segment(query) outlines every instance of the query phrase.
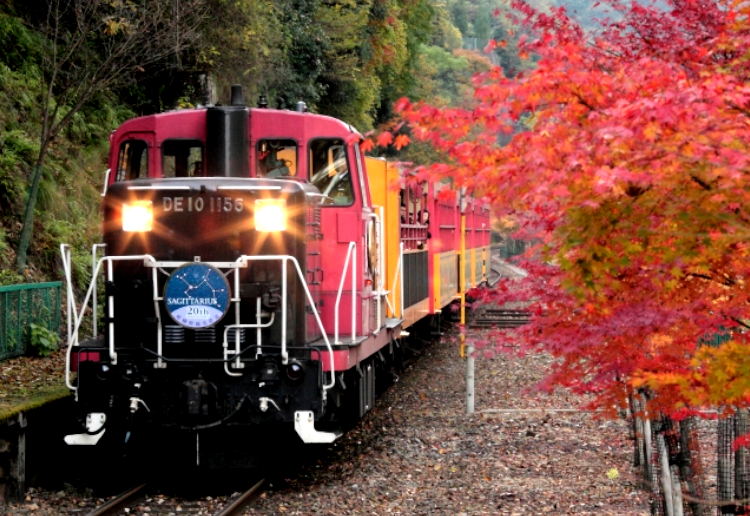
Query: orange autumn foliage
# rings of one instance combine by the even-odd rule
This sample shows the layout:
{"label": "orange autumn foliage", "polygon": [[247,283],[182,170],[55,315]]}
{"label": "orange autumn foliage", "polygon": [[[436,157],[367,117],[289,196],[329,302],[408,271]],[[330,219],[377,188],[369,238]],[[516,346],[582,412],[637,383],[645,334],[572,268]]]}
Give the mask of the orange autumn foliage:
{"label": "orange autumn foliage", "polygon": [[[511,216],[520,223],[520,236],[534,237],[539,242],[533,258],[521,262],[531,273],[522,283],[502,283],[496,296],[497,301],[524,301],[534,315],[531,324],[513,331],[526,349],[546,351],[558,358],[544,387],[563,386],[596,395],[592,405],[608,410],[624,403],[628,388],[648,386],[658,394],[660,408],[669,413],[696,406],[746,405],[750,398],[750,350],[742,332],[750,320],[750,237],[750,3],[722,0],[707,2],[666,0],[657,6],[608,2],[620,15],[617,22],[605,22],[597,37],[587,34],[559,8],[543,14],[518,1],[512,4],[530,36],[521,41],[522,51],[535,59],[535,68],[508,79],[499,68],[475,77],[474,109],[443,109],[403,99],[395,106],[414,138],[430,142],[451,157],[450,164],[421,170],[420,177],[452,177],[454,184],[484,195],[498,217]],[[731,330],[733,339],[714,347],[705,345],[704,338]]]}

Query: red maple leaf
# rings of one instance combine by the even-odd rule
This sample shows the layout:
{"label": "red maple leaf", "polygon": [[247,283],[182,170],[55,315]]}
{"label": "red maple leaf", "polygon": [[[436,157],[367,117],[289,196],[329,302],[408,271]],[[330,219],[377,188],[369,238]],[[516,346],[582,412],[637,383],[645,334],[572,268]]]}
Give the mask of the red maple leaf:
{"label": "red maple leaf", "polygon": [[393,142],[393,134],[388,131],[382,131],[377,137],[377,145],[380,147],[386,147]]}
{"label": "red maple leaf", "polygon": [[394,112],[399,113],[411,108],[411,103],[408,98],[404,97],[401,97],[394,105]]}
{"label": "red maple leaf", "polygon": [[404,134],[400,134],[396,136],[394,144],[397,150],[401,150],[404,147],[409,144],[410,140],[408,136]]}
{"label": "red maple leaf", "polygon": [[[624,12],[615,0],[605,0],[623,14],[621,19],[604,23],[594,46],[590,36],[559,7],[543,13],[517,1],[512,4],[525,32],[518,40],[520,58],[534,57],[535,66],[509,79],[499,68],[476,77],[472,109],[442,108],[400,99],[395,107],[413,137],[446,152],[452,165],[428,169],[436,182],[448,178],[477,195],[485,195],[499,221],[510,217],[518,229],[541,243],[536,251],[519,262],[528,273],[524,280],[497,290],[498,301],[523,303],[540,317],[513,331],[526,350],[543,350],[558,358],[545,384],[595,394],[593,404],[607,411],[622,403],[624,391],[646,385],[654,395],[650,403],[667,413],[679,406],[746,404],[750,374],[750,346],[738,330],[716,346],[716,354],[706,353],[702,342],[746,323],[750,284],[749,210],[750,130],[746,108],[750,103],[750,70],[744,57],[750,53],[750,9],[746,4],[721,0],[717,2],[680,2],[677,10],[635,2]],[[393,143],[391,133],[380,133],[378,145]],[[489,42],[489,51],[507,42]],[[499,134],[511,135],[500,146]]]}
{"label": "red maple leaf", "polygon": [[374,147],[374,144],[371,138],[366,138],[360,145],[362,152],[367,152],[371,151]]}

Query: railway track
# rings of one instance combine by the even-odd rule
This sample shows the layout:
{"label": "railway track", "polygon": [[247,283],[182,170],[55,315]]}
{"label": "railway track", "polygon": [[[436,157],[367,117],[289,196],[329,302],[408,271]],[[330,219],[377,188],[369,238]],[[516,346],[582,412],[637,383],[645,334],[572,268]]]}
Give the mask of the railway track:
{"label": "railway track", "polygon": [[[530,319],[530,313],[526,310],[503,308],[492,308],[485,306],[481,306],[472,310],[467,322],[467,326],[471,328],[514,328],[528,323]],[[502,277],[515,274],[519,276],[523,272],[519,269],[501,270],[501,268],[494,265],[490,269],[491,273],[488,278],[487,284],[490,288],[495,286]]]}
{"label": "railway track", "polygon": [[530,319],[530,314],[528,311],[513,309],[494,308],[480,307],[475,310],[468,322],[468,326],[472,328],[488,328],[492,327],[501,328],[514,328],[528,323]]}
{"label": "railway track", "polygon": [[487,282],[488,286],[490,287],[494,287],[499,281],[502,278],[502,274],[500,270],[494,267],[490,267],[490,273],[491,271],[493,277],[488,277]]}
{"label": "railway track", "polygon": [[117,516],[121,515],[138,516],[147,514],[153,516],[201,515],[202,516],[232,516],[239,515],[244,507],[259,495],[266,479],[261,479],[250,488],[238,495],[234,496],[225,503],[220,500],[210,497],[198,498],[194,500],[161,495],[155,496],[149,496],[146,484],[135,486],[127,490],[86,514],[86,516]]}

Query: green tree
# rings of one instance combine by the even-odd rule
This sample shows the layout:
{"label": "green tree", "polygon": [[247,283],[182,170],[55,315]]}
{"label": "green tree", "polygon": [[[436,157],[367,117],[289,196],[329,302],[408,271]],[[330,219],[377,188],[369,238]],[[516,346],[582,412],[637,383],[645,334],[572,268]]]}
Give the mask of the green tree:
{"label": "green tree", "polygon": [[380,94],[380,85],[372,67],[368,67],[367,59],[371,56],[370,25],[373,5],[371,1],[343,0],[337,3],[321,4],[316,13],[316,21],[321,26],[328,39],[326,50],[322,56],[320,81],[325,91],[320,101],[319,110],[324,113],[344,119],[358,127],[365,128],[372,126],[371,110]]}
{"label": "green tree", "polygon": [[437,46],[449,51],[462,48],[463,44],[462,33],[454,24],[449,10],[446,5],[440,3],[436,3],[431,5],[434,13],[433,17],[431,33],[429,44]]}
{"label": "green tree", "polygon": [[170,56],[179,55],[184,47],[197,36],[196,28],[202,9],[197,0],[183,0],[181,12],[158,0],[144,0],[140,3],[111,2],[102,0],[54,0],[49,2],[46,15],[42,17],[39,29],[44,39],[44,46],[40,57],[41,81],[44,91],[39,108],[42,122],[38,151],[30,175],[30,181],[15,264],[19,270],[25,269],[28,248],[33,232],[34,213],[46,159],[55,139],[74,122],[78,113],[99,94],[116,84],[128,81],[139,71],[156,64],[166,62]]}
{"label": "green tree", "polygon": [[400,9],[393,11],[393,15],[402,22],[403,32],[403,39],[402,54],[395,59],[380,60],[379,77],[383,87],[380,98],[376,120],[379,124],[392,118],[392,105],[400,96],[413,94],[419,87],[417,77],[420,64],[420,55],[422,46],[430,41],[434,30],[433,22],[436,12],[427,0],[417,0],[412,2],[404,2]]}
{"label": "green tree", "polygon": [[467,1],[463,0],[455,0],[450,5],[450,11],[454,25],[464,36],[468,35],[469,29],[469,22]]}
{"label": "green tree", "polygon": [[489,5],[484,3],[478,7],[474,21],[474,34],[481,42],[490,39],[493,22],[493,16],[492,11]]}
{"label": "green tree", "polygon": [[218,98],[228,98],[230,85],[239,83],[244,86],[249,99],[260,93],[275,93],[275,88],[285,83],[286,62],[292,35],[284,26],[286,11],[292,11],[293,7],[284,2],[277,3],[270,0],[208,0],[206,17],[200,29],[201,37],[197,44],[193,65],[195,69],[209,71],[212,79],[218,86]]}
{"label": "green tree", "polygon": [[496,21],[491,33],[491,37],[497,44],[494,51],[498,58],[498,63],[502,68],[507,77],[513,77],[521,71],[531,67],[531,63],[527,60],[521,59],[518,46],[518,31],[505,16],[501,15],[496,17]]}

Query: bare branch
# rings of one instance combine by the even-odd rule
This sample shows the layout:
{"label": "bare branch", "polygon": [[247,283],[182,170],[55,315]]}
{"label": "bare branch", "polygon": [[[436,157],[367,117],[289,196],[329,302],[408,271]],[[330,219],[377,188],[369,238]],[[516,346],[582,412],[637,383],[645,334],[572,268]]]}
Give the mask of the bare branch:
{"label": "bare branch", "polygon": [[[182,15],[173,11],[172,3],[161,0],[51,0],[41,30],[46,39],[46,48],[42,60],[45,97],[41,107],[42,126],[38,158],[31,179],[32,185],[38,185],[47,153],[54,138],[72,123],[75,115],[98,94],[113,85],[135,80],[137,74],[160,65],[166,67],[172,55],[179,59],[179,54],[196,41],[199,35],[198,28],[206,11],[205,0],[181,0]],[[31,237],[37,189],[32,186],[27,203],[16,258],[16,267],[22,270],[26,263],[26,253]]]}
{"label": "bare branch", "polygon": [[[172,11],[172,3],[158,0],[143,0],[139,2],[92,0],[56,0],[50,4],[45,30],[50,46],[45,61],[48,80],[47,95],[43,116],[45,121],[42,140],[52,140],[71,122],[75,114],[98,93],[115,84],[133,80],[137,73],[166,61],[196,41],[198,36],[197,29],[205,9],[202,0],[182,0],[182,9],[187,15],[177,16]],[[71,31],[64,23],[70,15],[74,17],[75,31]],[[41,147],[46,150],[47,146],[42,142]],[[65,111],[61,119],[59,113]]]}

